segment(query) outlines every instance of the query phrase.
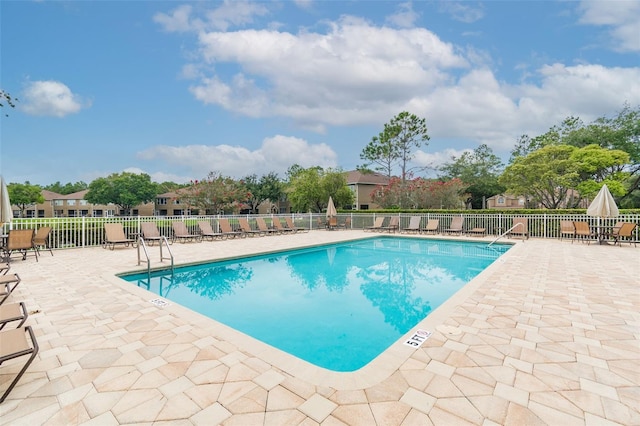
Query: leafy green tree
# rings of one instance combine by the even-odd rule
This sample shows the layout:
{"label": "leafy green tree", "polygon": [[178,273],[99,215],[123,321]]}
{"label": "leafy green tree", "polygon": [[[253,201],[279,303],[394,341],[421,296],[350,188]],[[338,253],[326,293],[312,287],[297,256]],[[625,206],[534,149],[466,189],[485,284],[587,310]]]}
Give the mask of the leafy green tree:
{"label": "leafy green tree", "polygon": [[568,191],[577,185],[579,176],[577,163],[570,157],[577,148],[567,145],[549,145],[534,151],[523,157],[517,157],[513,163],[507,167],[499,179],[500,183],[506,187],[507,192],[517,195],[525,195],[540,203],[546,208],[553,209],[560,207],[561,203],[566,200]]}
{"label": "leafy green tree", "polygon": [[[624,181],[624,193],[619,200],[621,206],[629,208],[640,207],[640,178],[640,107],[633,108],[627,104],[615,117],[601,117],[586,126],[578,117],[568,117],[559,126],[554,126],[546,133],[532,138],[527,135],[521,136],[511,154],[510,165],[519,157],[524,157],[537,150],[550,145],[569,145],[582,148],[592,145],[596,145],[604,149],[623,151],[628,154],[628,162],[622,165],[615,163],[611,166],[601,170],[601,175],[596,177],[590,182],[591,177],[582,177],[582,185],[580,190],[586,195],[593,189],[602,186],[597,182],[609,181],[615,188],[620,181]],[[582,170],[583,175],[589,171]]]}
{"label": "leafy green tree", "polygon": [[132,208],[140,204],[147,203],[155,200],[158,188],[151,180],[149,174],[136,174],[128,172],[110,174],[107,178],[100,178],[96,179],[89,184],[89,189],[85,197],[87,201],[93,204],[107,204],[112,203],[118,206],[124,211],[125,215],[130,215]]}
{"label": "leafy green tree", "polygon": [[475,209],[484,208],[484,199],[503,192],[506,188],[499,183],[498,179],[503,169],[503,164],[499,157],[494,154],[489,146],[482,144],[472,152],[465,152],[459,157],[452,157],[452,161],[441,166],[440,170],[443,174],[445,180],[456,178],[461,179],[464,184],[462,192],[470,195],[466,203]]}
{"label": "leafy green tree", "polygon": [[280,199],[284,192],[284,185],[275,172],[271,172],[258,179],[256,174],[245,177],[244,180],[245,185],[248,191],[251,195],[247,201],[250,207],[252,213],[257,213],[259,205],[268,200],[275,202]]}
{"label": "leafy green tree", "polygon": [[44,202],[45,200],[42,194],[42,188],[37,185],[32,185],[27,180],[24,184],[16,183],[11,183],[6,186],[11,204],[16,206],[19,208],[21,217],[25,217],[25,212],[28,208]]}
{"label": "leafy green tree", "polygon": [[[623,183],[628,174],[622,170],[629,157],[625,152],[618,150],[605,149],[595,145],[590,145],[580,148],[569,145],[549,145],[530,153],[525,157],[519,157],[510,165],[506,169],[499,180],[512,194],[531,196],[534,201],[539,201],[545,208],[554,209],[565,206],[574,207],[580,202],[581,197],[592,197],[601,185],[606,181],[616,195],[624,195],[624,188]],[[573,198],[572,203],[569,196],[572,189],[577,189],[581,195]]]}
{"label": "leafy green tree", "polygon": [[60,194],[64,195],[71,194],[77,192],[82,191],[88,188],[88,184],[82,181],[79,181],[75,183],[70,182],[63,185],[58,181],[56,183],[45,186],[44,189],[50,191]]}
{"label": "leafy green tree", "polygon": [[180,190],[180,198],[188,207],[203,210],[209,214],[228,213],[237,213],[251,195],[242,181],[237,181],[230,177],[224,176],[216,172],[210,172],[206,178],[200,181],[195,181],[188,187]]}
{"label": "leafy green tree", "polygon": [[291,178],[286,189],[290,203],[294,211],[303,212],[311,211],[320,212],[327,206],[330,195],[331,196],[337,208],[352,205],[354,198],[352,191],[348,188],[345,174],[342,170],[336,169],[329,169],[325,170],[320,167],[310,167],[312,168],[298,170]]}
{"label": "leafy green tree", "polygon": [[156,185],[158,194],[161,194],[169,192],[174,192],[181,188],[187,187],[190,185],[186,184],[179,184],[174,182],[166,181]]}
{"label": "leafy green tree", "polygon": [[360,158],[369,162],[361,168],[368,168],[371,163],[377,165],[374,170],[384,172],[390,179],[396,166],[400,167],[400,175],[403,182],[407,179],[410,170],[408,166],[414,155],[414,150],[420,147],[429,140],[426,124],[426,120],[408,112],[404,111],[393,118],[384,127],[383,131],[372,139],[362,152]]}

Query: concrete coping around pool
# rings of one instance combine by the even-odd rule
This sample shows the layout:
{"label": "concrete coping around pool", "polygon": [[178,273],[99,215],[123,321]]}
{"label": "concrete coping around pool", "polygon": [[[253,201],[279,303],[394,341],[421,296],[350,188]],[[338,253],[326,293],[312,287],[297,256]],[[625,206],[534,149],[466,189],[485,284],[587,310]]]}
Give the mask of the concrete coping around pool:
{"label": "concrete coping around pool", "polygon": [[[513,246],[470,281],[405,334],[365,366],[353,372],[337,372],[317,366],[285,352],[206,316],[170,301],[166,306],[154,306],[208,330],[213,338],[231,343],[240,351],[259,358],[279,369],[291,375],[307,381],[314,385],[331,387],[337,390],[356,390],[372,386],[388,378],[396,371],[413,355],[417,349],[403,344],[417,329],[439,333],[446,338],[447,332],[454,331],[443,323],[456,308],[486,282],[486,279],[499,264],[508,262],[513,256],[519,256],[520,247],[526,242],[518,241],[505,243]],[[156,294],[124,280],[118,277],[125,274],[145,272],[147,267],[140,267],[121,272],[117,275],[106,274],[101,277],[116,286],[149,301],[161,298]],[[344,242],[380,237],[380,235],[368,235]],[[238,256],[229,258],[215,259],[211,261],[222,261],[240,258],[247,256]],[[175,267],[187,266],[195,263],[179,263]],[[468,243],[474,240],[459,239],[459,241]],[[400,234],[393,237],[411,237]],[[248,256],[266,254],[259,252]],[[297,247],[303,249],[314,245]],[[445,241],[457,240],[449,238]]]}

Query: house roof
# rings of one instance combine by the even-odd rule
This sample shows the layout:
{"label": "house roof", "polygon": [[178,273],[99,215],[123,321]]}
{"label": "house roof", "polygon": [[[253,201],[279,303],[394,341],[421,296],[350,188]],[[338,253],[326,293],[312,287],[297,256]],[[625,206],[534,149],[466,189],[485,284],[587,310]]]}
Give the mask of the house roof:
{"label": "house roof", "polygon": [[347,184],[359,184],[382,185],[387,185],[389,182],[389,178],[385,175],[375,172],[368,173],[364,173],[358,170],[354,170],[352,171],[348,171],[346,176]]}

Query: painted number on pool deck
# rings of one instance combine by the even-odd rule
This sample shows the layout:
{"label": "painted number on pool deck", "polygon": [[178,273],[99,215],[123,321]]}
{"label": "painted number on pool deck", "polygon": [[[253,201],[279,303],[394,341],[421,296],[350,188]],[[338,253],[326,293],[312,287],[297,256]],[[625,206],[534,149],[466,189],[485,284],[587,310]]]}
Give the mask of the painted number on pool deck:
{"label": "painted number on pool deck", "polygon": [[432,332],[419,329],[415,331],[413,335],[407,340],[403,344],[410,346],[417,348],[421,346],[432,334]]}

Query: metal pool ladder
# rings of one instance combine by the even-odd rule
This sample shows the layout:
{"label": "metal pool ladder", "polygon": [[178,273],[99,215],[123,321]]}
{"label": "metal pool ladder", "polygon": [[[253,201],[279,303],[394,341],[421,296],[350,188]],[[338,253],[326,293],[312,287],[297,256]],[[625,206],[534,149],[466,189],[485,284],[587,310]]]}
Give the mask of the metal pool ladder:
{"label": "metal pool ladder", "polygon": [[[488,248],[489,247],[509,233],[518,226],[523,226],[524,228],[524,224],[520,222],[518,222],[510,228],[497,237],[490,243],[488,244]],[[525,241],[525,238],[523,233],[523,241]]]}
{"label": "metal pool ladder", "polygon": [[[160,261],[169,260],[171,261],[171,271],[175,270],[174,269],[174,257],[169,245],[168,240],[166,236],[162,236],[159,242],[160,254]],[[150,258],[146,244],[143,237],[139,235],[138,242],[137,252],[138,258],[138,265],[142,263],[140,248],[142,247],[146,258],[147,266],[147,271],[150,275]],[[165,245],[169,253],[169,257],[164,257],[163,252],[163,245]]]}

